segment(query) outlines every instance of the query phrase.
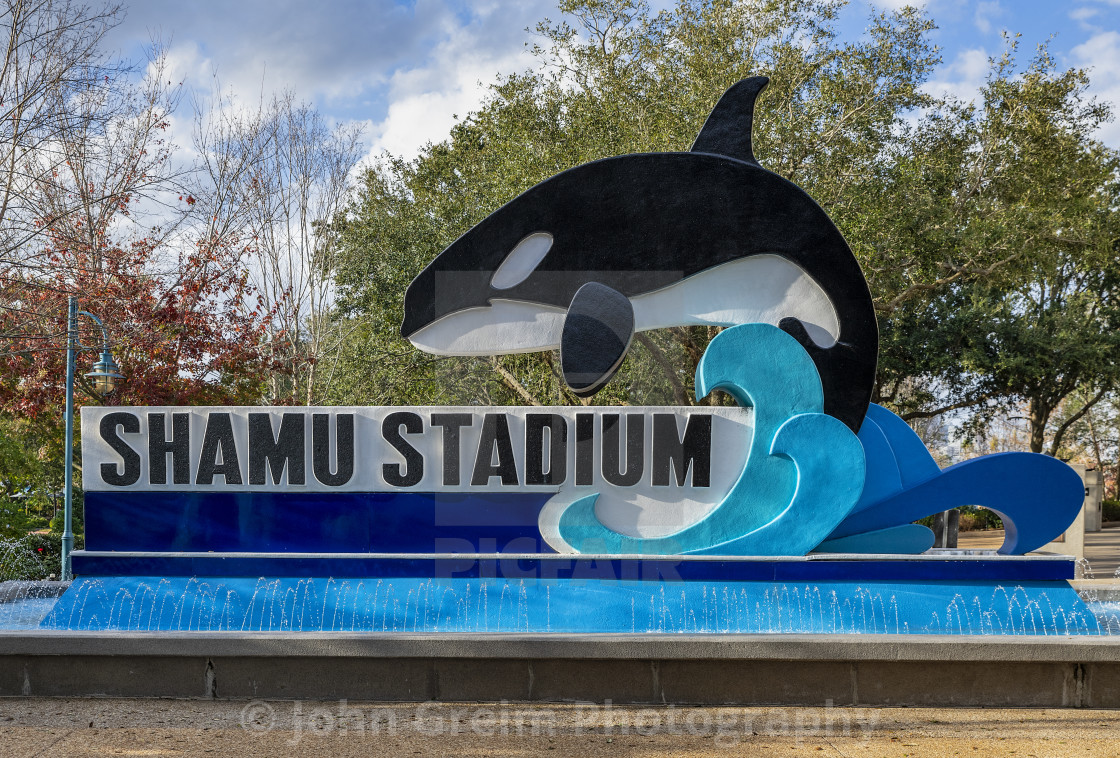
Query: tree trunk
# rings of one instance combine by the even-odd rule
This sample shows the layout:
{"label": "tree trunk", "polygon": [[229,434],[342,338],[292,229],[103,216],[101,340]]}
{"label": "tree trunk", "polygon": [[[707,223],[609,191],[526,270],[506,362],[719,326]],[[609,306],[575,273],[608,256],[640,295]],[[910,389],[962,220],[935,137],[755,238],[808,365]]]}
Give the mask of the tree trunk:
{"label": "tree trunk", "polygon": [[1100,471],[1103,477],[1104,471],[1101,450],[1099,439],[1096,433],[1091,412],[1087,412],[1086,417],[1090,434],[1091,441],[1094,449],[1094,453],[1098,471]]}
{"label": "tree trunk", "polygon": [[308,368],[307,375],[307,383],[305,397],[305,406],[312,406],[314,398],[314,388],[317,377],[317,362],[313,362]]}
{"label": "tree trunk", "polygon": [[1113,500],[1120,500],[1120,446],[1118,446],[1117,455],[1115,465],[1115,469],[1113,487]]}
{"label": "tree trunk", "polygon": [[1033,399],[1029,401],[1030,447],[1031,452],[1042,453],[1044,448],[1045,430],[1052,408],[1037,400]]}

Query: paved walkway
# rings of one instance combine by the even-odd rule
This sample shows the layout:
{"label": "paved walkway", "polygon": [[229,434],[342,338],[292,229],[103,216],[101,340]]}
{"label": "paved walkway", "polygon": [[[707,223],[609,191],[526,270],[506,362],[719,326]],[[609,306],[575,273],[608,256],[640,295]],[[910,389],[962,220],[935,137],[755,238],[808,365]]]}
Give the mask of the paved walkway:
{"label": "paved walkway", "polygon": [[[1120,522],[1110,522],[1099,532],[1087,532],[1085,536],[1085,556],[1092,571],[1092,576],[1085,578],[1105,579],[1120,578]],[[958,547],[964,549],[997,549],[1004,540],[1004,530],[979,531],[961,532],[958,536]]]}
{"label": "paved walkway", "polygon": [[0,698],[0,756],[67,758],[74,756],[332,756],[579,756],[583,758],[631,756],[836,756],[842,758],[923,756],[1115,758],[1120,752],[1120,720],[1116,711],[892,708],[758,708],[610,707],[586,705],[436,704],[395,705],[305,701],[263,702]]}

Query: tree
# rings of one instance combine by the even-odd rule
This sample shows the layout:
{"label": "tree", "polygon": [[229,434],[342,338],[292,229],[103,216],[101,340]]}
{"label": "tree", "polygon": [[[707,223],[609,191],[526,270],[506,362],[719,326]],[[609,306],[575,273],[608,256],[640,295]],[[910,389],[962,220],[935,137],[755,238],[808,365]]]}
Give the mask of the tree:
{"label": "tree", "polygon": [[[972,338],[964,351],[964,368],[982,377],[1004,403],[1023,402],[1029,427],[1030,451],[1057,455],[1069,430],[1120,384],[1120,369],[1114,359],[1120,349],[1120,272],[1115,265],[1101,270],[1081,258],[1066,257],[1054,269],[1040,274],[1037,280],[1021,288],[1005,292],[983,291],[984,307],[972,310],[984,312],[971,326]],[[1051,419],[1068,400],[1078,406],[1067,413],[1054,428],[1050,428]],[[976,333],[981,327],[987,327],[987,333]]]}
{"label": "tree", "polygon": [[[365,176],[359,199],[341,231],[339,319],[359,321],[358,337],[340,362],[370,380],[347,388],[348,398],[384,402],[578,402],[559,381],[555,356],[547,354],[486,359],[435,359],[415,353],[398,336],[404,285],[447,244],[511,197],[559,171],[596,158],[630,152],[688,149],[716,100],[729,85],[746,76],[766,74],[772,82],[756,115],[756,153],[763,165],[803,185],[830,210],[851,192],[851,177],[879,177],[888,151],[906,131],[905,115],[932,102],[920,88],[938,58],[926,35],[932,23],[914,9],[872,17],[868,37],[849,44],[838,39],[834,20],[843,3],[832,0],[794,0],[759,5],[713,0],[681,0],[673,10],[654,14],[644,2],[625,0],[568,0],[559,6],[569,20],[539,24],[540,44],[533,49],[541,62],[535,71],[499,79],[480,108],[457,123],[448,140],[428,147],[412,162],[388,156]],[[694,368],[716,328],[684,328],[639,335],[621,372],[593,402],[691,403]]]}
{"label": "tree", "polygon": [[[1120,343],[1115,335],[1120,277],[1116,180],[1120,157],[1092,136],[1110,113],[1106,106],[1086,99],[1088,77],[1082,70],[1059,71],[1043,46],[1022,72],[1015,70],[1013,39],[1004,55],[996,61],[977,107],[953,107],[959,123],[930,129],[943,135],[938,153],[951,159],[927,159],[889,186],[898,206],[919,223],[909,227],[900,213],[877,221],[892,228],[914,269],[884,269],[898,278],[879,305],[883,336],[879,398],[902,408],[904,418],[928,417],[949,410],[971,408],[980,424],[993,415],[1025,402],[1031,450],[1056,453],[1079,413],[1048,430],[1050,417],[1075,390],[1090,389],[1083,414],[1115,387],[1120,376],[1112,357]],[[912,182],[907,178],[923,171],[936,181]],[[924,260],[934,267],[914,276]]]}
{"label": "tree", "polygon": [[[0,330],[23,336],[12,339],[0,360],[4,376],[0,383],[0,410],[23,418],[50,419],[61,416],[65,378],[66,298],[72,293],[82,298],[83,307],[99,314],[110,336],[113,351],[126,377],[112,396],[99,400],[110,404],[153,405],[223,404],[252,403],[260,396],[268,366],[263,354],[266,313],[261,303],[254,304],[246,270],[238,267],[239,252],[203,246],[178,255],[174,275],[162,274],[154,265],[157,249],[145,238],[120,246],[105,244],[92,253],[83,247],[71,247],[61,239],[48,253],[53,273],[50,279],[40,277],[27,287],[20,308],[0,311]],[[102,332],[83,318],[81,325],[81,343],[100,348]],[[79,371],[77,381],[88,397],[99,398]]]}
{"label": "tree", "polygon": [[[185,403],[195,396],[238,397],[243,389],[214,392],[213,373],[237,355],[210,357],[237,344],[233,337],[256,318],[252,302],[245,307],[235,299],[249,293],[237,255],[227,240],[175,240],[179,247],[166,244],[191,215],[195,198],[179,191],[184,168],[172,159],[174,148],[165,135],[178,100],[178,88],[166,80],[163,55],[156,48],[142,78],[134,79],[135,67],[106,55],[100,46],[105,33],[121,19],[120,6],[89,7],[64,0],[10,0],[2,10],[9,44],[3,70],[5,119],[3,194],[0,211],[0,334],[7,338],[0,360],[9,371],[0,390],[0,408],[37,418],[60,402],[65,340],[65,299],[70,293],[91,299],[112,329],[120,351],[135,370],[121,398],[176,398]],[[231,375],[248,375],[259,368],[246,366]],[[96,344],[100,335],[88,334],[87,343]],[[203,342],[215,337],[211,351]]]}
{"label": "tree", "polygon": [[[162,135],[177,98],[177,89],[165,80],[162,55],[155,49],[147,75],[137,84],[132,84],[133,66],[108,56],[100,47],[105,34],[120,21],[122,11],[118,5],[88,6],[67,0],[8,0],[0,5],[0,27],[6,35],[6,50],[0,69],[0,264],[7,270],[49,270],[46,248],[51,235],[80,233],[82,242],[96,248],[95,230],[106,228],[105,217],[127,215],[139,200],[155,198],[173,182],[175,172],[167,159],[171,147]],[[77,215],[86,215],[80,228],[75,222]]]}
{"label": "tree", "polygon": [[6,512],[0,515],[0,519],[8,519],[1,527],[12,521],[14,529],[0,529],[0,535],[7,537],[19,537],[26,533],[31,519],[38,518],[44,524],[53,514],[53,508],[59,506],[63,482],[60,465],[62,450],[46,427],[20,419],[0,418],[0,505]]}
{"label": "tree", "polygon": [[269,313],[266,339],[275,369],[267,389],[268,403],[314,404],[328,390],[333,377],[320,375],[319,364],[338,350],[341,340],[329,315],[332,304],[337,236],[332,224],[348,200],[350,175],[361,155],[361,127],[354,125],[328,126],[322,115],[305,103],[298,103],[291,93],[283,93],[253,112],[230,108],[228,99],[217,98],[208,118],[197,119],[194,139],[202,157],[204,186],[200,191],[212,236],[241,238],[252,262],[250,276]]}

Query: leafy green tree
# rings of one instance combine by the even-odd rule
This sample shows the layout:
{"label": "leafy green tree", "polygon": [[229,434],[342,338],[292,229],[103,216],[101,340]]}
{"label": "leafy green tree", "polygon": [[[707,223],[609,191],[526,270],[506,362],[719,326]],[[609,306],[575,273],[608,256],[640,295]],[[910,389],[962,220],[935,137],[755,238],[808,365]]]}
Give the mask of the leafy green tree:
{"label": "leafy green tree", "polygon": [[[993,388],[1004,404],[1022,402],[1029,425],[1030,450],[1057,455],[1069,430],[1120,384],[1120,369],[1114,357],[1120,352],[1120,268],[1114,265],[1100,268],[1080,257],[1064,256],[1058,265],[1025,286],[998,293],[984,287],[982,315],[970,326],[974,337],[964,352],[964,367],[982,378],[983,383]],[[1049,422],[1068,400],[1072,405],[1052,429]]]}
{"label": "leafy green tree", "polygon": [[[481,107],[457,123],[448,140],[426,147],[414,161],[389,156],[366,174],[358,200],[341,228],[339,319],[353,328],[349,351],[340,358],[337,401],[577,403],[558,379],[556,357],[548,354],[487,359],[435,359],[412,350],[398,335],[404,289],[413,276],[446,245],[513,196],[559,171],[597,158],[631,152],[687,150],[722,91],[741,78],[765,73],[772,83],[755,118],[756,154],[764,166],[803,185],[828,208],[839,205],[882,172],[883,157],[908,129],[906,115],[933,102],[920,88],[938,59],[927,35],[933,23],[914,9],[872,17],[867,36],[850,42],[839,39],[834,22],[843,3],[832,0],[788,0],[758,4],[708,0],[683,0],[671,11],[655,13],[639,0],[566,0],[558,6],[566,20],[541,22],[537,29],[539,66],[527,74],[500,78]],[[690,403],[695,366],[716,329],[692,327],[640,334],[622,370],[594,402]]]}
{"label": "leafy green tree", "polygon": [[[1110,115],[1108,108],[1085,97],[1089,79],[1082,70],[1059,71],[1043,47],[1020,74],[1014,66],[1015,41],[1011,40],[1006,52],[994,65],[977,107],[949,106],[957,115],[957,125],[940,127],[951,161],[934,159],[943,147],[926,154],[922,171],[950,170],[939,180],[917,184],[927,190],[912,195],[919,202],[897,204],[921,221],[902,248],[913,250],[912,258],[933,265],[926,273],[904,273],[889,291],[896,292],[892,300],[879,300],[883,336],[879,397],[903,409],[905,418],[926,417],[957,408],[969,408],[981,425],[994,414],[1024,403],[1029,424],[1030,449],[1057,453],[1070,426],[1117,385],[1120,374],[1113,357],[1120,343],[1116,328],[1120,318],[1117,195],[1118,155],[1093,137],[1097,129]],[[1050,418],[1072,392],[1091,388],[1082,409],[1049,429]],[[911,234],[902,214],[884,220],[894,228]]]}
{"label": "leafy green tree", "polygon": [[[601,157],[641,151],[687,150],[719,95],[736,80],[759,73],[772,79],[755,115],[754,149],[762,165],[802,186],[821,203],[848,239],[868,279],[881,323],[880,370],[874,398],[915,421],[962,409],[980,418],[1023,401],[1032,407],[1032,448],[1041,449],[1049,418],[1072,390],[1091,385],[1094,394],[1111,387],[1112,282],[1115,278],[1115,154],[1094,139],[1095,130],[1110,117],[1108,106],[1087,99],[1088,74],[1058,69],[1044,46],[1020,66],[1017,39],[1010,36],[975,104],[932,97],[922,88],[940,58],[929,40],[933,20],[915,9],[871,16],[865,36],[845,41],[835,31],[840,0],[779,0],[758,4],[716,0],[681,0],[669,11],[654,13],[640,0],[563,0],[561,21],[539,24],[536,69],[499,79],[479,108],[458,122],[446,141],[429,145],[412,161],[389,155],[367,173],[349,217],[336,224],[341,241],[337,327],[354,335],[336,364],[335,402],[420,403],[576,403],[558,377],[556,356],[547,354],[485,358],[433,358],[411,348],[397,332],[406,284],[446,245],[516,194],[559,171]],[[691,327],[638,334],[626,363],[595,403],[691,403],[693,372],[716,328]],[[1066,431],[1053,429],[1052,450]]]}

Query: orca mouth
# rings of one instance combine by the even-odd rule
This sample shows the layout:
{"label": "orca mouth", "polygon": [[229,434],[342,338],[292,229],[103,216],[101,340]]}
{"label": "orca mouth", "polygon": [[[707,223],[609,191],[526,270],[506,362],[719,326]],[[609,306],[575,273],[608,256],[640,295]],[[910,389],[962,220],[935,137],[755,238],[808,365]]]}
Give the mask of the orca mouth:
{"label": "orca mouth", "polygon": [[559,348],[567,309],[546,305],[512,300],[496,299],[488,306],[464,309],[447,315],[417,330],[408,336],[411,343],[419,349],[434,355],[447,356],[478,356],[537,352]]}

